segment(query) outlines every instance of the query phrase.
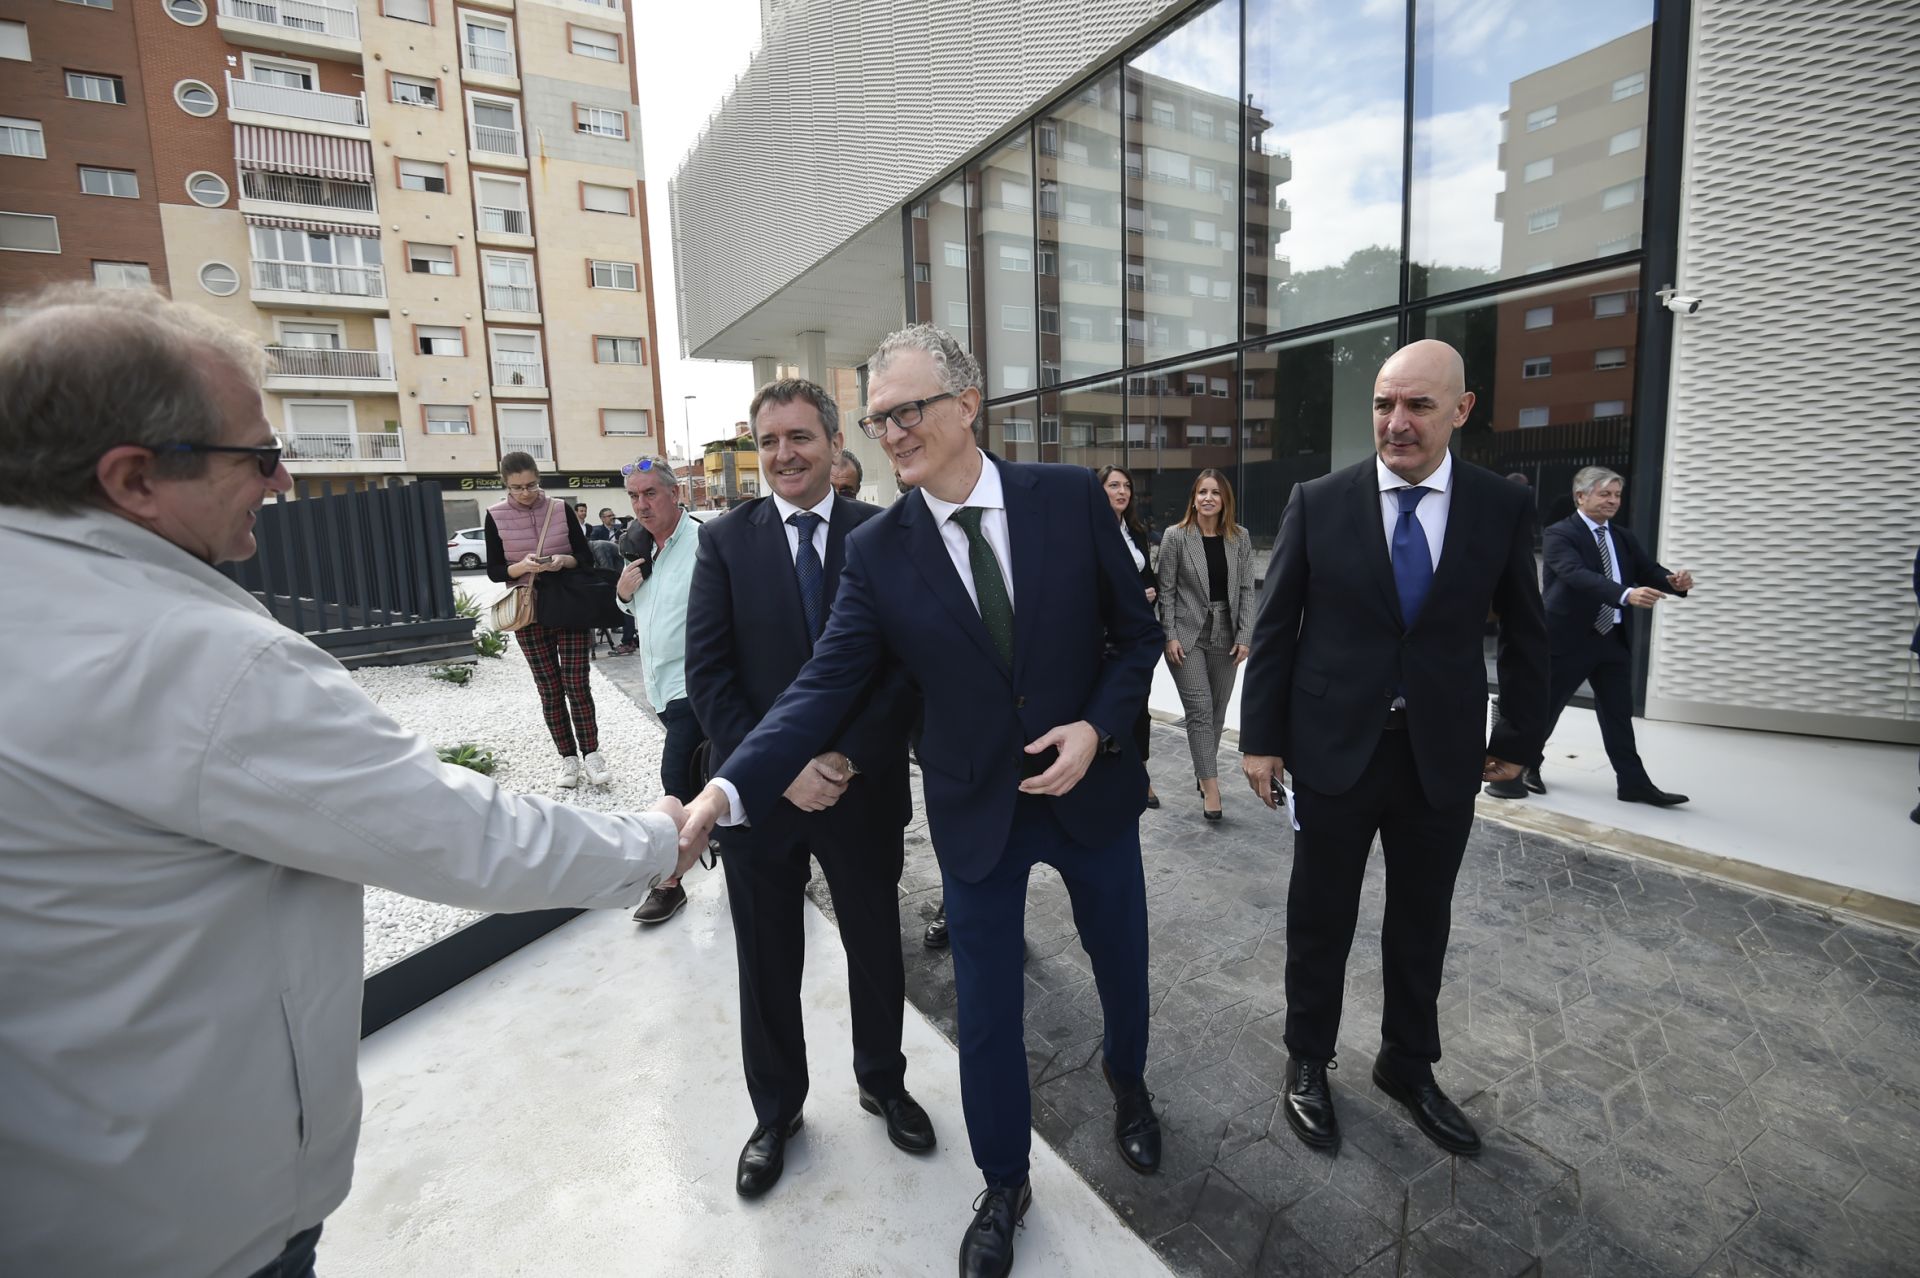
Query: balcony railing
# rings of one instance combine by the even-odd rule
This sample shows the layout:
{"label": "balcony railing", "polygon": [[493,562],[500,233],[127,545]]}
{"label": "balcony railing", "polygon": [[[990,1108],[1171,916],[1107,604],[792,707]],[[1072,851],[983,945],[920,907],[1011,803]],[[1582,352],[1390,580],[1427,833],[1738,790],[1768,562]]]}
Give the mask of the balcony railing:
{"label": "balcony railing", "polygon": [[513,386],[542,387],[546,385],[543,363],[538,355],[513,352],[495,352],[493,359],[493,384],[500,386]]}
{"label": "balcony railing", "polygon": [[516,451],[525,452],[538,461],[551,461],[551,448],[549,440],[545,437],[507,435],[503,439],[503,451],[509,452]]}
{"label": "balcony railing", "polygon": [[490,309],[524,312],[532,312],[537,310],[535,291],[531,286],[519,286],[489,283],[486,287],[486,306]]}
{"label": "balcony railing", "polygon": [[528,234],[528,216],[526,210],[489,206],[481,206],[481,231],[520,235]]}
{"label": "balcony railing", "polygon": [[520,130],[474,123],[473,128],[473,149],[492,153],[523,156]]}
{"label": "balcony railing", "polygon": [[279,26],[294,30],[356,41],[360,34],[356,10],[349,6],[315,3],[311,0],[219,0],[218,11],[221,16]]}
{"label": "balcony railing", "polygon": [[376,432],[334,432],[293,430],[277,436],[283,450],[283,459],[290,462],[328,462],[353,460],[374,461],[404,461],[402,438],[398,433]]}
{"label": "balcony railing", "polygon": [[366,127],[367,119],[364,94],[348,95],[301,89],[236,78],[229,72],[226,78],[229,105],[234,109],[260,112],[317,122]]}
{"label": "balcony railing", "polygon": [[339,266],[264,260],[253,260],[254,287],[259,290],[327,294],[376,298],[385,296],[383,270],[377,267]]}
{"label": "balcony railing", "polygon": [[505,76],[514,76],[516,72],[515,57],[510,51],[494,49],[481,45],[469,43],[465,46],[464,66],[472,71]]}
{"label": "balcony railing", "polygon": [[272,375],[288,377],[386,380],[395,378],[392,358],[389,352],[271,345],[266,348],[273,362]]}
{"label": "balcony railing", "polygon": [[248,199],[347,210],[371,212],[376,211],[373,187],[366,183],[302,176],[252,169],[240,169],[241,196]]}

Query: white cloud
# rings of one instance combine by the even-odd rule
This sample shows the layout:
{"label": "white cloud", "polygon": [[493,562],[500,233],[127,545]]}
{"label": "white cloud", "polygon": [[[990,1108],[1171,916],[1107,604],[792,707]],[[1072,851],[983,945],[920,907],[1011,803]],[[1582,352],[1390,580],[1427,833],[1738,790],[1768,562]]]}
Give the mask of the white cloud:
{"label": "white cloud", "polygon": [[1497,106],[1485,106],[1437,115],[1416,125],[1414,156],[1416,176],[1412,223],[1412,249],[1417,261],[1455,266],[1499,267],[1501,257],[1501,224],[1493,221],[1494,196],[1504,185],[1498,162],[1500,127]]}

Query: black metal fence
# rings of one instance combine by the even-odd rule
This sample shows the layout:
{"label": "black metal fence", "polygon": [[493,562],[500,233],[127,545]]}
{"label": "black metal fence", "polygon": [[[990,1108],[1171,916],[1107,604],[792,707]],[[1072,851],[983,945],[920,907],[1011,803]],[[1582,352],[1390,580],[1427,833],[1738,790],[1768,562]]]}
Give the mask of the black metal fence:
{"label": "black metal fence", "polygon": [[260,511],[255,531],[259,549],[252,559],[223,566],[223,571],[262,602],[281,622],[346,660],[424,660],[471,640],[472,621],[456,615],[439,484],[432,482],[400,482],[336,492],[332,481],[296,481],[293,501],[282,495]]}
{"label": "black metal fence", "polygon": [[1631,418],[1622,416],[1542,427],[1459,435],[1459,454],[1465,459],[1503,474],[1525,473],[1536,494],[1539,520],[1543,526],[1574,511],[1571,490],[1573,476],[1583,467],[1598,464],[1628,476],[1631,462]]}

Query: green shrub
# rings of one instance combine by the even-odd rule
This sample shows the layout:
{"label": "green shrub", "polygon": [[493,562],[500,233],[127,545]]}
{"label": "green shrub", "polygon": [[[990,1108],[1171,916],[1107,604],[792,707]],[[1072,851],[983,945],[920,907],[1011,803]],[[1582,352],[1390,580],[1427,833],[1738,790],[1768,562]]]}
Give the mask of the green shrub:
{"label": "green shrub", "polygon": [[478,656],[492,658],[502,658],[507,647],[507,637],[497,631],[480,631],[475,637],[474,646]]}
{"label": "green shrub", "polygon": [[496,765],[495,757],[491,751],[472,743],[464,743],[457,746],[445,746],[438,749],[439,758],[445,763],[470,769],[483,775],[491,775]]}
{"label": "green shrub", "polygon": [[430,677],[456,685],[465,685],[472,679],[474,671],[470,665],[445,665],[430,671]]}
{"label": "green shrub", "polygon": [[469,619],[479,619],[482,613],[481,605],[475,598],[462,589],[455,589],[454,594],[454,602],[455,612],[458,617]]}

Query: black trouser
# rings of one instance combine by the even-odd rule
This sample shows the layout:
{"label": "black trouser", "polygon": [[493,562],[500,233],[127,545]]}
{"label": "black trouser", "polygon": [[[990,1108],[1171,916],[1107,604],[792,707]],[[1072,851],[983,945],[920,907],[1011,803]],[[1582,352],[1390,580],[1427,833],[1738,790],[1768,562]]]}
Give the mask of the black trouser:
{"label": "black trouser", "polygon": [[692,755],[702,739],[702,733],[689,699],[682,697],[671,701],[657,710],[666,733],[661,758],[661,780],[663,791],[684,803],[691,802],[701,787],[698,779],[691,777]]}
{"label": "black trouser", "polygon": [[847,961],[855,1077],[862,1088],[885,1099],[903,1092],[905,1063],[901,1048],[905,988],[898,896],[903,860],[903,831],[896,828],[872,841],[848,847],[833,839],[767,850],[748,848],[722,856],[735,932],[740,991],[742,1056],[746,1081],[759,1123],[787,1123],[800,1112],[810,1086],[800,997],[805,944],[804,888],[810,877],[809,853],[818,858],[828,883]]}
{"label": "black trouser", "polygon": [[322,1225],[317,1224],[291,1238],[280,1255],[253,1274],[250,1278],[314,1278],[317,1243],[322,1231]]}
{"label": "black trouser", "polygon": [[1632,723],[1630,653],[1624,625],[1614,627],[1607,635],[1590,634],[1579,644],[1569,648],[1556,647],[1551,653],[1549,738],[1561,714],[1582,682],[1590,683],[1594,695],[1596,715],[1606,751],[1621,791],[1653,787],[1639,755]]}
{"label": "black trouser", "polygon": [[1436,1003],[1450,930],[1451,896],[1473,819],[1473,794],[1445,809],[1430,806],[1422,790],[1407,731],[1386,730],[1356,785],[1341,795],[1328,795],[1297,785],[1295,855],[1288,897],[1285,1042],[1292,1056],[1322,1062],[1335,1056],[1348,956],[1354,936],[1365,869],[1375,832],[1380,836],[1386,870],[1386,905],[1381,937],[1384,991],[1382,1040],[1399,1074],[1418,1082],[1441,1057]]}

